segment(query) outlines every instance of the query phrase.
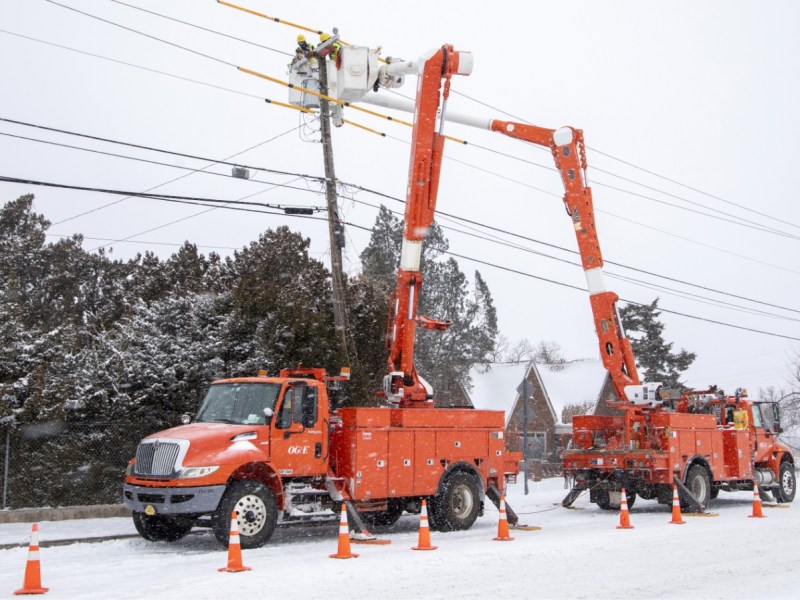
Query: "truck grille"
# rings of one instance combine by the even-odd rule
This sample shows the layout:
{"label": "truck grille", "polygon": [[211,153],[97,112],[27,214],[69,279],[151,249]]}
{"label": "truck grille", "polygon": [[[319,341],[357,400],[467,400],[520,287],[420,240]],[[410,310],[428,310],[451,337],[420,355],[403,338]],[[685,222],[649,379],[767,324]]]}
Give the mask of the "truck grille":
{"label": "truck grille", "polygon": [[134,471],[137,475],[168,476],[172,474],[175,470],[175,465],[179,452],[180,446],[175,443],[153,442],[139,444],[137,451]]}

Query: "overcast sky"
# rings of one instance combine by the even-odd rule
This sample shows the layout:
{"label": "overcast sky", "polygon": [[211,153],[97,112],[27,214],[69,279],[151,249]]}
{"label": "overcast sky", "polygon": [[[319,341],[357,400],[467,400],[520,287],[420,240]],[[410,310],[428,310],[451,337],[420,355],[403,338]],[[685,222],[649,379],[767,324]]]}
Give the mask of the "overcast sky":
{"label": "overcast sky", "polygon": [[[461,113],[531,123],[554,129],[567,124],[584,130],[599,231],[610,285],[625,300],[647,303],[660,296],[663,313],[667,339],[699,355],[686,377],[689,386],[748,387],[752,396],[763,386],[784,387],[799,344],[800,218],[795,179],[800,107],[800,4],[791,1],[555,2],[291,2],[287,0],[239,0],[238,5],[317,30],[337,28],[348,43],[383,48],[383,55],[412,59],[446,42],[475,54],[474,72],[453,80],[450,108]],[[300,175],[323,175],[322,149],[297,112],[265,103],[264,98],[286,101],[286,88],[237,71],[238,65],[284,80],[298,29],[205,0],[1,0],[0,11],[1,118],[214,159],[284,171],[295,176],[260,172],[247,182],[229,177],[230,167],[0,121],[0,175],[77,186],[169,194],[286,205],[325,206],[321,185]],[[599,356],[587,294],[561,285],[584,287],[572,227],[563,209],[561,184],[548,152],[489,132],[449,124],[445,133],[471,142],[466,146],[447,143],[438,207],[442,212],[507,231],[508,235],[440,217],[460,266],[470,277],[477,268],[489,284],[506,338],[557,341],[569,359]],[[313,256],[327,262],[327,226],[320,221],[0,182],[0,201],[34,192],[36,209],[52,221],[51,236],[82,233],[88,250],[109,243],[115,257],[127,258],[148,250],[166,258],[185,240],[224,256],[284,222],[312,239]],[[348,109],[345,118],[387,134],[382,137],[348,125],[334,131],[336,173],[339,180],[390,196],[342,188],[342,213],[349,223],[344,266],[355,274],[380,202],[401,213],[407,178],[410,128]],[[138,161],[12,137],[19,136],[142,159]],[[398,92],[413,97],[414,77]]]}

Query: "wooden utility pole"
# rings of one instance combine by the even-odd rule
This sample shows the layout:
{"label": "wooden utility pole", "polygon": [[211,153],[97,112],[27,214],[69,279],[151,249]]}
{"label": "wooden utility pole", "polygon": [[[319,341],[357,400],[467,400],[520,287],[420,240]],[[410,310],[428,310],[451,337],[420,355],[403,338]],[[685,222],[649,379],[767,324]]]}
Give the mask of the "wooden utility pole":
{"label": "wooden utility pole", "polygon": [[[339,339],[341,354],[349,367],[352,357],[348,345],[346,305],[344,279],[342,263],[342,249],[345,245],[344,229],[339,217],[330,120],[330,108],[328,100],[321,98],[320,103],[321,139],[323,148],[326,185],[326,195],[329,229],[332,281],[334,322],[336,334]],[[320,92],[323,96],[328,96],[327,57],[318,56]]]}

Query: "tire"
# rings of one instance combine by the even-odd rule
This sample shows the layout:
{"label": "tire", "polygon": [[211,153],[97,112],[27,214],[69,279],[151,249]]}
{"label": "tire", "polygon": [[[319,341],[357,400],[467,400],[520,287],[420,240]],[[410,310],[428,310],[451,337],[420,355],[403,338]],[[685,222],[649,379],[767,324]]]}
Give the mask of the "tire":
{"label": "tire", "polygon": [[710,499],[712,500],[717,498],[719,494],[720,488],[717,486],[712,485],[710,491]]}
{"label": "tire", "polygon": [[454,473],[447,478],[440,491],[433,499],[431,506],[431,526],[443,532],[466,530],[472,526],[477,518],[481,508],[480,485],[474,476],[465,473]]}
{"label": "tire", "polygon": [[[687,473],[685,481],[685,485],[698,501],[701,507],[701,512],[705,510],[710,499],[711,491],[710,479],[706,468],[701,465],[697,464],[690,467]],[[681,497],[680,501],[681,509],[687,512],[692,512],[697,510],[688,501]]]}
{"label": "tire", "polygon": [[257,548],[265,544],[273,534],[277,523],[277,509],[274,495],[270,489],[260,482],[245,479],[234,482],[230,484],[221,501],[213,520],[212,529],[218,541],[224,546],[228,546],[230,535],[231,513],[236,512],[240,543],[243,549]]}
{"label": "tire", "polygon": [[400,518],[404,510],[401,500],[391,499],[388,502],[387,510],[383,511],[375,511],[359,513],[365,524],[377,530],[387,529],[394,525]]}
{"label": "tire", "polygon": [[793,464],[787,461],[781,463],[779,471],[778,487],[774,489],[774,495],[778,503],[789,503],[793,501],[796,491],[796,476]]}
{"label": "tire", "polygon": [[613,510],[610,502],[609,492],[606,490],[599,490],[596,495],[597,499],[596,505],[603,510]]}
{"label": "tire", "polygon": [[155,515],[150,516],[142,512],[133,512],[132,515],[134,525],[138,533],[145,539],[149,541],[161,541],[174,542],[184,537],[189,533],[193,526],[193,519],[183,516]]}
{"label": "tire", "polygon": [[[612,505],[610,499],[608,490],[599,490],[597,496],[597,501],[596,503],[598,507],[604,510],[619,510],[621,507]],[[636,499],[636,493],[633,491],[628,491],[626,488],[626,499],[629,511],[633,506]]]}

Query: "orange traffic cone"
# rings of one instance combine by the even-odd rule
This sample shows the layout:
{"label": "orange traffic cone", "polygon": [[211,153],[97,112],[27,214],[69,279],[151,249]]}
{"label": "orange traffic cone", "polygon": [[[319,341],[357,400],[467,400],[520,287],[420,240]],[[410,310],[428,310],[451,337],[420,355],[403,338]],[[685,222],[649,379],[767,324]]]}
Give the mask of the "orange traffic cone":
{"label": "orange traffic cone", "polygon": [[753,509],[753,513],[748,517],[753,518],[766,518],[762,512],[762,506],[758,486],[757,484],[754,484],[754,492]]}
{"label": "orange traffic cone", "polygon": [[238,529],[237,513],[233,511],[231,517],[230,535],[228,549],[228,559],[227,566],[218,569],[218,571],[231,572],[240,572],[252,569],[243,565],[242,558],[241,548]]}
{"label": "orange traffic cone", "polygon": [[621,492],[620,505],[620,523],[617,527],[617,529],[627,529],[634,528],[630,523],[630,519],[628,509],[626,493],[625,488],[622,488]]}
{"label": "orange traffic cone", "polygon": [[23,595],[42,594],[48,591],[49,588],[43,588],[41,585],[41,576],[39,554],[39,547],[38,524],[33,524],[31,533],[28,557],[25,570],[23,587],[13,593],[16,595]]}
{"label": "orange traffic cone", "polygon": [[504,495],[501,495],[499,507],[499,513],[498,532],[497,537],[493,538],[496,541],[512,541],[514,538],[510,536],[505,506]]}
{"label": "orange traffic cone", "polygon": [[329,555],[331,558],[344,559],[354,558],[360,556],[351,552],[349,530],[347,518],[346,505],[342,503],[339,533],[338,540],[338,549],[336,554]]}
{"label": "orange traffic cone", "polygon": [[426,501],[423,498],[420,516],[420,523],[418,545],[412,548],[412,550],[434,550],[439,547],[431,545]]}
{"label": "orange traffic cone", "polygon": [[667,523],[672,524],[685,524],[686,522],[682,520],[682,516],[680,508],[680,503],[677,486],[673,484],[672,516],[672,520]]}

